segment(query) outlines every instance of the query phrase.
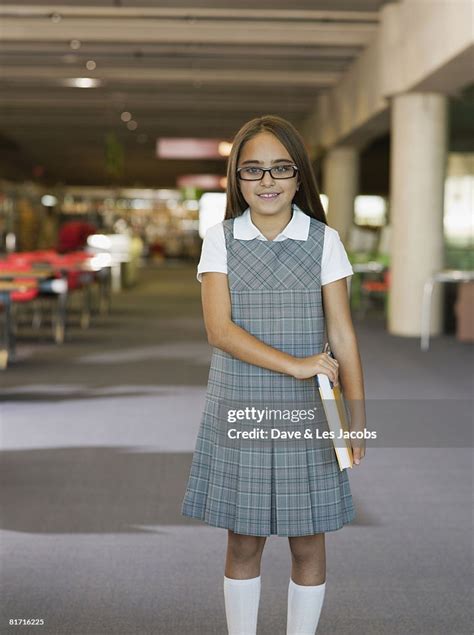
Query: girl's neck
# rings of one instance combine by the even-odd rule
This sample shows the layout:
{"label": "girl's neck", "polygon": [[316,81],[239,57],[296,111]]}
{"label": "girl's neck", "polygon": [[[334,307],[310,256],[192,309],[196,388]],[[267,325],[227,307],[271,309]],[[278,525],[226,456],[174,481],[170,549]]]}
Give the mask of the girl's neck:
{"label": "girl's neck", "polygon": [[251,219],[253,223],[267,240],[274,240],[288,224],[292,217],[292,207],[289,211],[271,215],[266,215],[250,210]]}

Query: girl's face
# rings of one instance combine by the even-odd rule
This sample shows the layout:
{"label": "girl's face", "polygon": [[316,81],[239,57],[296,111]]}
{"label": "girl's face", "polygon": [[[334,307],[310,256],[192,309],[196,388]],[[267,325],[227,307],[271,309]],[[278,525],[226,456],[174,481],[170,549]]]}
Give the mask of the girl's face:
{"label": "girl's face", "polygon": [[[298,175],[288,179],[273,179],[269,172],[265,172],[263,178],[259,181],[249,181],[237,179],[240,190],[251,211],[262,215],[271,216],[283,213],[291,213],[291,205],[298,186]],[[239,160],[237,168],[246,166],[268,168],[280,165],[294,165],[294,161],[280,141],[272,134],[268,132],[261,132],[245,143],[241,149]]]}

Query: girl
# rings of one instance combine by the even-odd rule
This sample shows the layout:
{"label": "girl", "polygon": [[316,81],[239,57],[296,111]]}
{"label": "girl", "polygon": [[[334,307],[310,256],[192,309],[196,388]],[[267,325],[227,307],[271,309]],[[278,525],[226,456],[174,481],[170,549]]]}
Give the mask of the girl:
{"label": "girl", "polygon": [[[287,635],[315,635],[325,592],[325,532],[337,530],[356,516],[346,470],[340,470],[331,440],[316,446],[295,445],[291,447],[258,442],[245,446],[220,444],[218,437],[226,423],[222,417],[222,404],[230,402],[252,405],[252,401],[280,396],[293,407],[307,402],[322,406],[312,377],[323,372],[337,385],[339,376],[350,407],[351,429],[365,429],[364,389],[360,358],[349,309],[346,279],[353,272],[337,232],[327,226],[310,162],[301,136],[290,123],[276,116],[264,116],[247,122],[236,135],[229,158],[227,176],[227,207],[224,221],[209,229],[204,239],[197,277],[202,283],[202,299],[205,325],[210,345],[214,346],[204,411],[181,513],[228,530],[228,544],[223,586],[228,635],[255,635],[261,586],[260,563],[267,535],[287,536],[293,561],[288,591]],[[352,448],[356,466],[366,454],[363,442]],[[322,352],[325,344],[325,328],[334,359]]]}

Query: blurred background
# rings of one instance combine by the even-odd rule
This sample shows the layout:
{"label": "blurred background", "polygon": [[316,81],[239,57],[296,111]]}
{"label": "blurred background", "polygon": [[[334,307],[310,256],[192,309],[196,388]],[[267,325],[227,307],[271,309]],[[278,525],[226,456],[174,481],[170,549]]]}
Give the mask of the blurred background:
{"label": "blurred background", "polygon": [[[205,231],[224,217],[226,160],[236,131],[249,119],[268,113],[286,117],[301,132],[312,161],[329,225],[338,230],[354,269],[348,289],[370,400],[427,400],[433,413],[438,399],[453,403],[452,422],[472,412],[472,342],[474,338],[473,215],[474,189],[474,38],[472,2],[461,0],[260,0],[200,0],[20,1],[0,6],[0,359],[2,390],[2,572],[5,632],[19,628],[5,620],[19,617],[46,618],[42,633],[225,633],[221,588],[225,533],[182,517],[179,512],[202,411],[211,353],[203,326],[196,270]],[[323,633],[469,633],[470,615],[459,588],[467,588],[470,575],[465,555],[473,521],[467,511],[472,451],[454,438],[450,447],[369,449],[364,466],[350,472],[358,516],[354,524],[327,540],[331,585],[320,622]],[[283,632],[288,563],[285,540],[267,540],[262,589],[261,633]]]}

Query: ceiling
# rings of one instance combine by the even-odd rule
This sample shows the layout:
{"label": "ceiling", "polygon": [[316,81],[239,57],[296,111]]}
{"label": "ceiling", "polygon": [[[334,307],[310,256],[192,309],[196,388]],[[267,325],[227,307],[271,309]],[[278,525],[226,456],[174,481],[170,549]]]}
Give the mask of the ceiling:
{"label": "ceiling", "polygon": [[[18,2],[1,6],[0,83],[1,96],[0,147],[4,158],[0,165],[1,175],[8,178],[31,178],[33,172],[46,183],[135,185],[171,187],[182,173],[225,173],[225,161],[159,161],[155,156],[156,138],[167,136],[216,137],[229,140],[247,119],[266,113],[282,115],[298,125],[312,109],[317,95],[333,86],[371,40],[376,29],[382,0],[260,0],[256,10],[254,0],[193,0],[92,2],[51,2],[45,7],[40,1]],[[111,134],[124,152],[123,172],[114,178],[105,170],[106,136]],[[78,88],[65,85],[68,79],[82,77],[97,79],[102,84],[95,88]],[[129,130],[119,116],[128,110],[138,125],[136,130]],[[86,62],[94,62],[97,68],[87,71]]]}

